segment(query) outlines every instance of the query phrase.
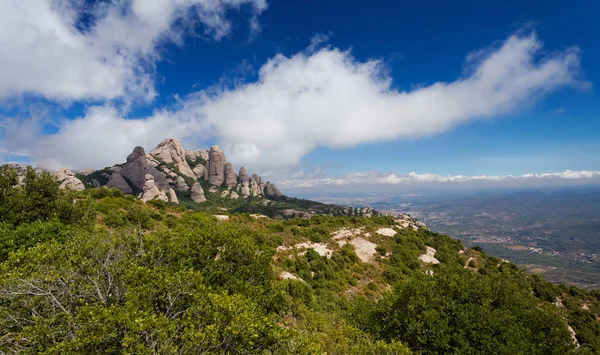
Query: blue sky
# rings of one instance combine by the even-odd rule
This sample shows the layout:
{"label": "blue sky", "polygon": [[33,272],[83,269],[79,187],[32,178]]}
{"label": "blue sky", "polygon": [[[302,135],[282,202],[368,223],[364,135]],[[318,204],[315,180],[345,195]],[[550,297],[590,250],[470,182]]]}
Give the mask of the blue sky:
{"label": "blue sky", "polygon": [[412,173],[445,176],[500,176],[584,171],[582,177],[600,177],[600,102],[597,87],[600,80],[600,50],[598,43],[600,4],[596,1],[513,1],[403,2],[399,1],[185,0],[176,5],[168,0],[82,2],[34,0],[27,4],[14,0],[0,4],[0,42],[4,46],[0,59],[0,160],[77,168],[98,167],[121,162],[135,145],[144,145],[148,151],[167,136],[176,136],[189,148],[202,148],[219,143],[236,166],[243,165],[294,187],[307,180],[315,183],[353,181],[359,172],[372,182]]}

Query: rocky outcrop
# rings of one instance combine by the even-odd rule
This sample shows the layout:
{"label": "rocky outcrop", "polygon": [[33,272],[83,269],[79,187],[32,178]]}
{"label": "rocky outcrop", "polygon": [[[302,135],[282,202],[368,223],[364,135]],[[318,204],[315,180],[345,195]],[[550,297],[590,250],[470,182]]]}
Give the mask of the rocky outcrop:
{"label": "rocky outcrop", "polygon": [[231,191],[231,193],[229,195],[230,198],[236,200],[239,198],[238,192],[237,194],[235,191]]}
{"label": "rocky outcrop", "polygon": [[158,147],[153,150],[150,154],[158,159],[156,160],[166,163],[175,165],[180,172],[185,176],[195,178],[195,175],[189,166],[185,158],[185,151],[183,147],[180,142],[176,139],[172,138],[168,138],[161,142]]}
{"label": "rocky outcrop", "polygon": [[251,197],[252,196],[260,196],[263,194],[257,182],[253,177],[250,181],[249,188]]}
{"label": "rocky outcrop", "polygon": [[188,149],[186,149],[184,155],[184,156],[188,162],[192,162],[196,161],[196,157],[193,151]]}
{"label": "rocky outcrop", "polygon": [[244,183],[248,184],[249,182],[249,176],[245,168],[243,166],[239,171],[239,179],[243,186]]}
{"label": "rocky outcrop", "polygon": [[81,171],[80,170],[80,174],[85,175],[83,176],[87,176],[95,172],[95,170],[91,168],[87,168],[89,169],[85,169]]}
{"label": "rocky outcrop", "polygon": [[120,171],[121,176],[127,180],[136,188],[142,188],[145,183],[146,168],[147,164],[146,155],[143,147],[139,146],[136,146],[131,154],[129,154],[127,158],[127,162],[123,165]]}
{"label": "rocky outcrop", "polygon": [[168,193],[169,201],[174,204],[179,204],[179,203],[175,190],[174,190],[171,188],[169,188]]}
{"label": "rocky outcrop", "polygon": [[193,169],[193,171],[197,179],[201,179],[204,180],[205,178],[205,174],[207,173],[207,169],[201,164],[197,164]]}
{"label": "rocky outcrop", "polygon": [[245,198],[250,196],[251,194],[251,192],[249,186],[243,185],[242,185],[240,189],[240,195]]}
{"label": "rocky outcrop", "polygon": [[217,144],[210,148],[209,159],[208,170],[209,168],[208,179],[209,183],[215,186],[221,186],[225,181],[225,167],[226,159],[224,154]]}
{"label": "rocky outcrop", "polygon": [[178,176],[175,183],[177,183],[176,184],[175,188],[179,191],[180,191],[184,192],[189,190],[189,187],[183,178],[184,177]]}
{"label": "rocky outcrop", "polygon": [[282,196],[281,192],[280,191],[275,184],[271,183],[272,182],[267,182],[265,188],[265,195],[268,197],[274,198],[278,198]]}
{"label": "rocky outcrop", "polygon": [[227,187],[231,187],[236,186],[237,182],[237,178],[234,172],[232,164],[228,161],[225,165],[224,170],[224,176],[225,182],[224,182]]}
{"label": "rocky outcrop", "polygon": [[209,159],[209,151],[207,150],[196,150],[195,149],[194,154],[196,157],[196,158],[200,158],[206,161],[210,160]]}
{"label": "rocky outcrop", "polygon": [[145,202],[156,199],[168,202],[168,198],[165,192],[157,187],[155,183],[154,178],[151,174],[145,174],[145,183],[143,187],[142,192],[138,197],[141,201]]}
{"label": "rocky outcrop", "polygon": [[60,189],[64,189],[68,187],[73,190],[80,191],[85,190],[85,187],[81,180],[78,179],[72,171],[66,168],[63,168],[54,174],[56,178],[60,184]]}
{"label": "rocky outcrop", "polygon": [[193,201],[197,203],[201,203],[206,201],[206,199],[203,188],[202,187],[198,182],[195,182],[192,187],[191,190],[191,196],[190,196]]}
{"label": "rocky outcrop", "polygon": [[112,173],[106,185],[107,187],[112,188],[116,188],[120,190],[125,194],[130,194],[134,193],[132,188],[123,177],[120,173],[120,169]]}

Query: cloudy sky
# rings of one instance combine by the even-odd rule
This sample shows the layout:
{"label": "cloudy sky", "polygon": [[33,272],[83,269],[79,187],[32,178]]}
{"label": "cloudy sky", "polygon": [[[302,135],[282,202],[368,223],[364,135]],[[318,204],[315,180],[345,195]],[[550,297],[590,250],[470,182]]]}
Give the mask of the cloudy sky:
{"label": "cloudy sky", "polygon": [[0,161],[19,161],[51,167],[100,168],[122,162],[135,145],[141,145],[150,150],[166,137],[178,137],[187,148],[204,148],[218,143],[236,167],[245,166],[289,188],[358,184],[369,185],[455,184],[600,180],[600,95],[596,92],[600,76],[600,49],[597,45],[599,2],[582,0],[577,6],[558,1],[523,5],[521,1],[403,3],[399,1],[193,0],[3,0],[0,7]]}

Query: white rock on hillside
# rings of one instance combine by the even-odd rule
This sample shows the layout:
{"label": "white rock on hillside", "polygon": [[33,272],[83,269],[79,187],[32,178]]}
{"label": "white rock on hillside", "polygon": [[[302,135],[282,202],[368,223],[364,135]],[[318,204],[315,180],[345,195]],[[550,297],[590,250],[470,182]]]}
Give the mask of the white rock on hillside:
{"label": "white rock on hillside", "polygon": [[63,168],[54,174],[56,178],[60,184],[60,189],[64,189],[67,187],[77,191],[81,191],[85,189],[84,185],[75,175],[71,170],[66,168]]}
{"label": "white rock on hillside", "polygon": [[441,262],[434,257],[436,252],[436,249],[432,248],[433,247],[426,246],[426,251],[425,253],[420,255],[418,259],[424,263],[431,264],[438,264]]}
{"label": "white rock on hillside", "polygon": [[150,174],[145,174],[145,184],[143,187],[142,192],[139,197],[140,201],[146,202],[151,200],[156,199],[168,202],[168,198],[165,192],[159,189],[156,185],[154,181],[154,177]]}
{"label": "white rock on hillside", "polygon": [[196,176],[191,169],[188,164],[185,158],[185,151],[182,145],[177,139],[173,138],[168,138],[161,142],[158,147],[153,150],[150,154],[166,163],[174,164],[183,175],[193,178],[196,178]]}

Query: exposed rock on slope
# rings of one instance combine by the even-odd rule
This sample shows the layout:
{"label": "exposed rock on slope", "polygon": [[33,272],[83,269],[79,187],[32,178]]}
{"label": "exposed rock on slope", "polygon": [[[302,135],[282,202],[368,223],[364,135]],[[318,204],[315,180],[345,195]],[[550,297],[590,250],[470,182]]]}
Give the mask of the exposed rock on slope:
{"label": "exposed rock on slope", "polygon": [[156,199],[168,202],[168,198],[165,192],[157,187],[154,181],[154,177],[150,174],[145,174],[145,183],[143,187],[143,191],[138,198],[144,202]]}
{"label": "exposed rock on slope", "polygon": [[208,168],[209,172],[208,175],[208,179],[209,183],[215,186],[221,186],[225,181],[225,166],[226,160],[224,154],[217,144],[216,146],[211,147],[209,155],[209,163]]}
{"label": "exposed rock on slope", "polygon": [[195,182],[192,187],[191,190],[191,196],[190,196],[193,202],[200,203],[207,201],[205,196],[204,191],[201,186],[198,182]]}
{"label": "exposed rock on slope", "polygon": [[157,148],[153,150],[150,154],[165,163],[172,164],[184,175],[193,178],[197,177],[195,175],[189,166],[185,158],[185,151],[182,145],[177,139],[173,138],[169,138],[162,141]]}
{"label": "exposed rock on slope", "polygon": [[85,185],[75,175],[71,170],[64,168],[55,173],[55,177],[56,177],[60,184],[60,188],[64,189],[64,188],[68,187],[74,190],[80,191],[85,189]]}
{"label": "exposed rock on slope", "polygon": [[267,182],[266,184],[265,191],[265,195],[269,197],[276,198],[281,197],[282,195],[280,191],[275,184],[271,183],[272,182]]}
{"label": "exposed rock on slope", "polygon": [[236,186],[237,182],[237,179],[234,172],[232,164],[229,162],[227,162],[224,167],[224,173],[225,185],[229,187],[231,187]]}

